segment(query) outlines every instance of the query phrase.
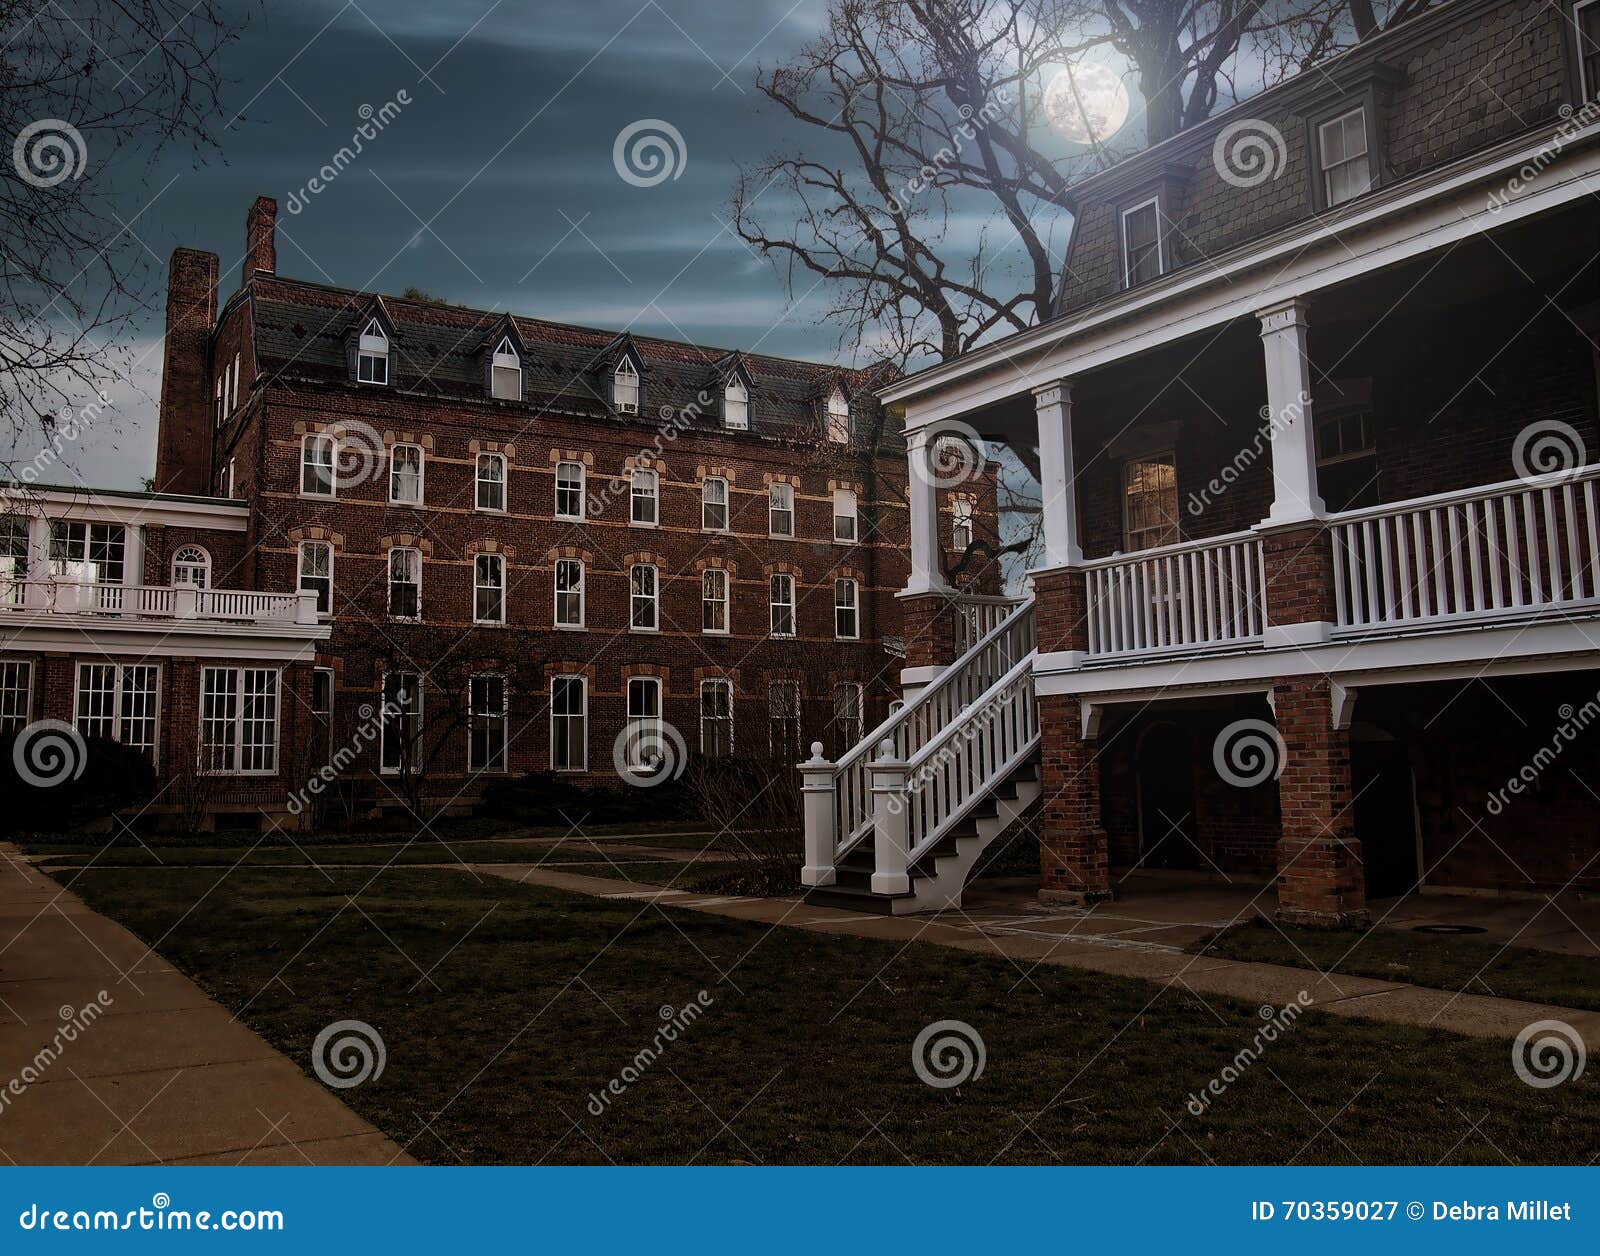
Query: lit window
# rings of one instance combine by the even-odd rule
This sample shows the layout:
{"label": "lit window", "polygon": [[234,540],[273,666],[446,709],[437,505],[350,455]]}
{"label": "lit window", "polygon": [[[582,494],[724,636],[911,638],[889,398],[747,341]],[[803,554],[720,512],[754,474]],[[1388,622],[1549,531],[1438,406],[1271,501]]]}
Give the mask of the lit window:
{"label": "lit window", "polygon": [[723,678],[701,681],[700,699],[701,751],[710,756],[725,756],[731,752],[733,741],[733,689],[731,681]]}
{"label": "lit window", "polygon": [[389,550],[388,569],[389,575],[388,598],[388,615],[398,619],[420,619],[421,551],[415,548],[397,547]]}
{"label": "lit window", "polygon": [[496,553],[480,553],[474,557],[474,618],[477,623],[499,624],[505,622],[505,561],[503,555]]}
{"label": "lit window", "polygon": [[771,576],[769,599],[771,636],[786,637],[795,635],[795,590],[794,577],[786,573],[778,573]]}
{"label": "lit window", "polygon": [[315,594],[318,614],[331,614],[333,551],[332,543],[325,541],[306,541],[299,544],[298,551],[298,588],[303,591],[311,591]]}
{"label": "lit window", "polygon": [[854,682],[837,684],[834,690],[834,731],[835,753],[836,759],[860,743],[864,736],[864,693],[862,684]]}
{"label": "lit window", "polygon": [[829,441],[836,443],[848,443],[850,436],[850,416],[848,402],[842,391],[835,389],[829,397],[827,404],[827,431]]}
{"label": "lit window", "polygon": [[951,501],[952,522],[951,537],[951,548],[959,554],[969,550],[973,540],[974,503],[971,499],[956,498]]}
{"label": "lit window", "polygon": [[271,774],[277,769],[278,717],[278,673],[276,669],[207,667],[202,669],[200,727],[202,771],[220,774]]}
{"label": "lit window", "polygon": [[773,758],[791,762],[799,759],[801,736],[800,713],[800,692],[798,683],[793,681],[777,681],[769,684],[768,698],[769,706],[769,749]]}
{"label": "lit window", "polygon": [[859,635],[859,585],[855,579],[835,579],[835,636],[840,639],[857,639]]}
{"label": "lit window", "polygon": [[159,667],[154,665],[128,665],[79,663],[75,707],[75,727],[86,737],[111,739],[145,754],[154,764],[156,756],[159,703]]}
{"label": "lit window", "polygon": [[631,523],[641,526],[656,526],[658,519],[658,505],[659,483],[657,474],[653,471],[635,470],[631,477]]}
{"label": "lit window", "polygon": [[583,507],[585,472],[583,463],[564,461],[557,464],[555,486],[555,514],[557,518],[578,520],[583,518]]}
{"label": "lit window", "polygon": [[1371,188],[1371,178],[1364,108],[1357,108],[1318,126],[1319,153],[1325,205],[1330,208],[1361,195]]}
{"label": "lit window", "polygon": [[301,456],[301,493],[306,496],[333,497],[336,493],[336,484],[334,472],[336,451],[334,437],[311,433],[303,438]]}
{"label": "lit window", "polygon": [[727,531],[729,524],[728,499],[728,482],[723,478],[707,478],[702,485],[702,528],[706,531]]}
{"label": "lit window", "polygon": [[748,393],[741,379],[736,375],[729,378],[724,389],[724,426],[732,430],[748,430],[750,425],[749,420],[749,404]]}
{"label": "lit window", "polygon": [[794,518],[794,490],[792,485],[781,483],[775,483],[769,486],[769,532],[772,537],[791,538],[795,535]]}
{"label": "lit window", "polygon": [[210,583],[211,558],[202,547],[191,545],[181,546],[174,554],[172,561],[172,584],[177,585],[189,585],[198,588],[208,588]]}
{"label": "lit window", "polygon": [[615,368],[613,379],[613,404],[619,412],[626,414],[638,414],[639,408],[640,387],[638,374],[630,358],[624,357]]}
{"label": "lit window", "polygon": [[383,678],[380,731],[380,769],[385,773],[418,772],[422,735],[423,697],[420,676],[415,671],[386,672]]}
{"label": "lit window", "polygon": [[722,634],[728,632],[729,584],[729,573],[723,568],[707,568],[702,575],[702,626],[705,633]]}
{"label": "lit window", "polygon": [[476,459],[476,508],[481,511],[504,512],[506,508],[506,458],[498,453],[479,453]]}
{"label": "lit window", "polygon": [[551,737],[550,760],[552,771],[582,771],[586,769],[587,751],[587,707],[586,680],[583,676],[559,675],[551,679]]}
{"label": "lit window", "polygon": [[491,364],[491,394],[494,399],[521,400],[522,396],[523,379],[520,359],[509,337],[504,337],[494,351]]}
{"label": "lit window", "polygon": [[556,562],[554,572],[554,623],[556,627],[581,628],[585,625],[585,575],[583,561],[575,559],[561,559]]}
{"label": "lit window", "polygon": [[73,522],[53,519],[50,523],[50,574],[56,580],[68,583],[104,585],[120,585],[124,582],[125,525]]}
{"label": "lit window", "polygon": [[508,698],[505,678],[499,674],[485,673],[471,676],[469,680],[469,770],[481,772],[505,772],[507,767]]}
{"label": "lit window", "polygon": [[1133,552],[1177,542],[1180,538],[1178,522],[1178,508],[1174,458],[1170,453],[1129,460],[1123,466],[1124,550]]}
{"label": "lit window", "polygon": [[1159,202],[1154,198],[1124,212],[1122,216],[1123,247],[1126,285],[1132,287],[1158,277],[1164,269],[1159,227]]}
{"label": "lit window", "polygon": [[389,497],[390,503],[406,505],[421,505],[423,500],[423,451],[420,446],[412,444],[398,444],[392,447],[390,459],[391,463]]}
{"label": "lit window", "polygon": [[30,722],[32,665],[30,661],[0,661],[0,736],[16,733]]}
{"label": "lit window", "polygon": [[850,489],[836,489],[833,495],[834,538],[836,542],[853,544],[857,539],[857,495]]}
{"label": "lit window", "polygon": [[653,771],[665,751],[661,719],[661,681],[654,677],[632,677],[627,682],[626,764],[631,769]]}
{"label": "lit window", "polygon": [[653,564],[635,564],[630,571],[630,627],[637,631],[656,631],[659,623],[658,570]]}
{"label": "lit window", "polygon": [[378,320],[372,319],[360,335],[358,347],[358,382],[383,385],[389,383],[389,361],[390,343]]}

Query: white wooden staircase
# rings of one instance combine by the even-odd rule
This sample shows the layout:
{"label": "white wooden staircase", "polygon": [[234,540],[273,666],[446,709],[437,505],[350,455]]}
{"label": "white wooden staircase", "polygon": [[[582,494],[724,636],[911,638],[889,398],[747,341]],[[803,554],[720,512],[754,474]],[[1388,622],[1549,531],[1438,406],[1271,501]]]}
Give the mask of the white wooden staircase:
{"label": "white wooden staircase", "polygon": [[800,766],[804,778],[806,863],[801,873],[808,903],[900,915],[960,906],[963,889],[981,853],[1041,796],[1038,713],[1032,674],[1036,645],[1034,603],[1030,596],[1001,615],[961,656],[835,763],[824,761],[820,742],[813,745],[813,759]]}

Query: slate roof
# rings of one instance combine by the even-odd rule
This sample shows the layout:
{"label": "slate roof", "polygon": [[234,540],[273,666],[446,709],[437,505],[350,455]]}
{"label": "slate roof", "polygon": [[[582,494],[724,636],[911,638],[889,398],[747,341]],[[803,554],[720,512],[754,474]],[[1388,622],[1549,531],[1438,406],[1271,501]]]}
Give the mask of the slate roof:
{"label": "slate roof", "polygon": [[[721,382],[736,361],[750,377],[751,431],[760,436],[816,434],[835,383],[849,396],[855,432],[866,433],[876,425],[878,409],[873,390],[896,375],[891,366],[852,371],[824,364],[740,352],[511,315],[524,349],[524,403],[548,409],[617,417],[609,402],[610,373],[619,354],[630,344],[644,364],[640,415],[625,417],[654,426],[667,406],[684,425],[721,431]],[[268,374],[345,383],[353,379],[352,341],[379,306],[396,329],[391,351],[391,386],[401,391],[481,400],[486,397],[485,354],[489,338],[503,327],[506,314],[422,303],[257,274],[249,286],[259,369]]]}

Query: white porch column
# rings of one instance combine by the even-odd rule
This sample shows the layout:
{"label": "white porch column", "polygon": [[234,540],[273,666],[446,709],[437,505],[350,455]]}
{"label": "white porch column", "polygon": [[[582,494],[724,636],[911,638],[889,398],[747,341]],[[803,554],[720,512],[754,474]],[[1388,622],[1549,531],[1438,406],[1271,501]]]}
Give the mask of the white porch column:
{"label": "white porch column", "polygon": [[[125,524],[125,530],[122,585],[127,586],[144,585],[145,541],[145,527],[142,523]],[[136,609],[136,600],[131,598],[124,601],[124,609],[130,613]]]}
{"label": "white porch column", "polygon": [[1317,488],[1315,438],[1311,404],[1311,380],[1307,341],[1307,304],[1298,298],[1258,311],[1264,351],[1275,497],[1266,524],[1273,525],[1304,522],[1324,518],[1326,508]]}
{"label": "white porch column", "polygon": [[905,593],[914,594],[945,591],[946,587],[939,555],[937,485],[930,459],[932,437],[927,427],[907,432],[908,482],[908,508],[910,517],[911,571]]}
{"label": "white porch column", "polygon": [[1081,562],[1083,558],[1077,508],[1071,416],[1071,386],[1069,380],[1059,380],[1034,389],[1037,423],[1042,501],[1042,521],[1046,567],[1058,567]]}
{"label": "white porch column", "polygon": [[26,605],[43,607],[49,604],[48,590],[44,582],[50,581],[50,521],[43,513],[30,515],[28,529],[28,564],[27,579],[32,583],[27,589]]}

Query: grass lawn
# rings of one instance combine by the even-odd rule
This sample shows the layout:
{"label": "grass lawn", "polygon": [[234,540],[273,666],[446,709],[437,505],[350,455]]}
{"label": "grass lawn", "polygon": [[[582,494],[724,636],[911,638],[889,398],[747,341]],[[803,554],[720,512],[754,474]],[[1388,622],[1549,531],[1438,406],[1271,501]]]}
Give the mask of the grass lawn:
{"label": "grass lawn", "polygon": [[[1261,1025],[1256,1006],[1049,966],[1025,970],[1006,960],[937,947],[815,934],[630,902],[603,901],[440,869],[397,869],[79,870],[73,888],[96,908],[124,922],[308,1071],[311,1040],[331,1021],[359,1018],[382,1034],[388,1059],[384,1074],[340,1096],[427,1162],[1173,1162],[1586,1162],[1600,1152],[1600,1086],[1594,1073],[1552,1090],[1531,1090],[1512,1075],[1509,1044],[1306,1013],[1197,1118],[1185,1103],[1251,1042]],[[925,1025],[950,1018],[969,1022],[987,1045],[983,1075],[951,1090],[926,1086],[912,1069],[912,1044]],[[597,1114],[591,1101],[656,1039],[666,1009],[682,1009],[705,989],[712,1005]]]}
{"label": "grass lawn", "polygon": [[1600,957],[1576,956],[1501,943],[1471,936],[1424,935],[1376,928],[1361,934],[1301,927],[1277,927],[1256,921],[1236,926],[1187,948],[1194,953],[1285,965],[1409,983],[1448,990],[1550,1003],[1600,1011]]}

